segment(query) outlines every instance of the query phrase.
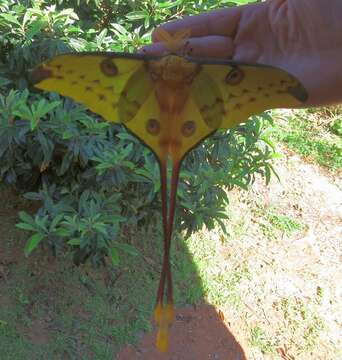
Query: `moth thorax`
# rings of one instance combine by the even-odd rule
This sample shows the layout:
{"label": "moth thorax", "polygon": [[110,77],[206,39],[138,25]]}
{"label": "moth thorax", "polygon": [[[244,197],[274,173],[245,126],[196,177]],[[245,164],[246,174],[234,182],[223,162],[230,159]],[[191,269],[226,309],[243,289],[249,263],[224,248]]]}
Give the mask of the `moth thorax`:
{"label": "moth thorax", "polygon": [[172,81],[160,81],[155,88],[155,92],[157,100],[161,110],[170,113],[175,113],[173,114],[180,113],[183,109],[185,104],[188,98],[190,89],[186,85]]}
{"label": "moth thorax", "polygon": [[180,83],[189,83],[189,79],[192,79],[194,74],[198,72],[197,68],[199,65],[188,61],[183,57],[176,55],[168,55],[163,58],[162,67],[162,80],[169,82]]}

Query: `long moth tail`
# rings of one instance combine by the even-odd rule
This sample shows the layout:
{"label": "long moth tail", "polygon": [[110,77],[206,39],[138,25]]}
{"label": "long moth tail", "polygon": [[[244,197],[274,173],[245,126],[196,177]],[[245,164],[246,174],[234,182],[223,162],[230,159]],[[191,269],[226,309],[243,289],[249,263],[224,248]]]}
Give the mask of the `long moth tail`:
{"label": "long moth tail", "polygon": [[[167,204],[167,164],[166,161],[161,163],[160,169],[161,183],[162,207],[163,226],[164,236],[164,257],[163,266],[158,289],[157,298],[154,314],[155,321],[158,327],[156,341],[156,346],[159,351],[163,352],[167,351],[168,345],[168,329],[173,320],[174,313],[173,308],[172,274],[170,267],[170,248],[173,226],[176,201],[177,188],[179,176],[180,164],[179,162],[174,162],[172,171],[170,195],[169,210]],[[164,302],[165,286],[167,286],[167,302],[165,305]]]}

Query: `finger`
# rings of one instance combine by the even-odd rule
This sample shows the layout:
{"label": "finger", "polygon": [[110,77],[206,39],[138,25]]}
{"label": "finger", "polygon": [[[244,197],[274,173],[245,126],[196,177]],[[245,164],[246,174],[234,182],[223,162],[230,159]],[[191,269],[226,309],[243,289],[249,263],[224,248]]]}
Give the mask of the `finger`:
{"label": "finger", "polygon": [[[189,16],[182,19],[164,24],[161,27],[171,34],[181,30],[191,29],[191,37],[198,37],[211,35],[234,36],[238,24],[241,16],[241,10],[244,6],[241,7],[234,7],[217,10],[208,13],[204,13],[196,16]],[[154,31],[152,34],[152,40],[157,43],[158,39]]]}
{"label": "finger", "polygon": [[262,56],[262,49],[256,42],[248,41],[243,42],[245,43],[240,44],[236,44],[234,50],[233,60],[238,62],[261,63],[270,64],[268,63],[269,61],[264,62]]}
{"label": "finger", "polygon": [[191,38],[186,41],[185,49],[185,53],[190,56],[199,57],[220,58],[224,59],[232,57],[234,52],[234,45],[232,39],[226,36],[206,36],[198,38]]}
{"label": "finger", "polygon": [[162,55],[168,52],[168,51],[164,43],[160,42],[156,42],[149,45],[147,45],[139,49],[138,50],[137,52],[141,54],[152,55]]}
{"label": "finger", "polygon": [[[224,36],[206,36],[204,37],[187,39],[183,47],[184,48],[180,47],[180,52],[182,52],[189,56],[198,57],[223,58],[224,59],[232,57],[234,52],[234,45],[232,39],[228,37]],[[141,53],[144,53],[150,55],[162,55],[169,52],[162,42],[158,42],[147,46],[138,51]]]}

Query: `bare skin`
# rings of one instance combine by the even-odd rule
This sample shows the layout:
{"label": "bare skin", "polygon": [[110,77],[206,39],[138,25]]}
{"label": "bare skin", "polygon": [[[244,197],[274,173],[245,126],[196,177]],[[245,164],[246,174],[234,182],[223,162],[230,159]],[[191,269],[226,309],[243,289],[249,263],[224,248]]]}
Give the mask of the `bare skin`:
{"label": "bare skin", "polygon": [[[230,8],[226,8],[164,24],[162,28],[172,34],[181,29],[191,29],[191,35],[187,42],[193,56],[216,58],[227,58],[237,61],[266,64],[282,68],[297,77],[307,89],[309,97],[304,106],[318,106],[342,103],[342,0],[268,0],[264,2]],[[161,54],[165,52],[163,45],[153,33],[152,38],[154,43],[143,49],[148,54]]]}

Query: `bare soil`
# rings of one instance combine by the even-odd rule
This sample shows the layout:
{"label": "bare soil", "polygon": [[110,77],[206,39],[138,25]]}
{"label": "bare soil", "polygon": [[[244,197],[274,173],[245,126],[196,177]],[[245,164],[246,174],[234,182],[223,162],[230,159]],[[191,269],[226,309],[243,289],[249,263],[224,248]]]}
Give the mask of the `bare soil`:
{"label": "bare soil", "polygon": [[169,348],[167,353],[161,353],[156,350],[155,345],[155,331],[144,336],[137,347],[128,346],[123,349],[118,356],[118,360],[133,360],[137,359],[170,360],[218,359],[245,360],[246,358],[243,350],[214,307],[209,305],[204,305],[196,307],[187,307],[176,311],[174,323],[170,329],[169,340],[170,341]]}

